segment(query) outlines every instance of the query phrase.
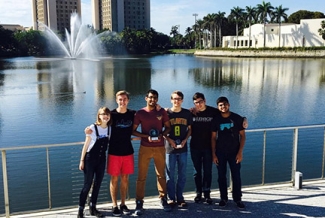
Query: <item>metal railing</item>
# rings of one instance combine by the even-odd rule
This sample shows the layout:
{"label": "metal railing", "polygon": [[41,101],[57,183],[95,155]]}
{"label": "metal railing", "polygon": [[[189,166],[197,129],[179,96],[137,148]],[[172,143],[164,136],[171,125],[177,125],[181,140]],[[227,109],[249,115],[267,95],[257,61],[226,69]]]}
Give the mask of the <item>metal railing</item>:
{"label": "metal railing", "polygon": [[[258,129],[246,130],[247,139],[252,139],[251,141],[247,140],[250,145],[247,149],[253,149],[247,152],[258,153],[257,149],[261,149],[261,179],[260,186],[271,182],[266,182],[266,175],[269,173],[267,169],[267,165],[275,165],[273,164],[267,164],[268,151],[267,150],[272,144],[293,144],[284,146],[279,149],[274,146],[270,149],[277,149],[283,153],[281,149],[285,151],[291,147],[292,150],[290,176],[292,184],[295,182],[295,173],[297,170],[298,158],[298,154],[305,155],[305,151],[309,149],[310,143],[316,148],[318,155],[321,151],[321,157],[318,157],[318,163],[321,162],[320,172],[316,171],[316,176],[312,175],[308,179],[314,179],[319,178],[324,179],[325,157],[325,125],[313,125],[309,126],[304,126]],[[2,166],[3,188],[4,202],[5,216],[10,218],[10,195],[8,170],[7,159],[8,155],[7,152],[13,151],[24,152],[22,151],[34,152],[35,149],[45,149],[46,171],[47,176],[46,180],[47,186],[48,210],[54,208],[52,203],[53,199],[52,191],[54,187],[51,183],[52,179],[51,164],[51,159],[50,148],[74,147],[76,151],[76,156],[80,155],[80,146],[84,142],[74,142],[72,143],[50,144],[14,147],[0,148],[2,156]],[[73,169],[77,165],[78,157],[72,155],[67,158],[74,164]],[[251,158],[254,165],[257,169],[256,163],[257,161]],[[289,137],[293,137],[289,140],[288,140]],[[300,148],[302,151],[298,152]],[[313,160],[309,162],[312,164]],[[270,172],[275,171],[271,169]],[[249,156],[244,153],[245,156]],[[247,146],[246,144],[244,151]],[[62,151],[59,152],[61,155]]]}

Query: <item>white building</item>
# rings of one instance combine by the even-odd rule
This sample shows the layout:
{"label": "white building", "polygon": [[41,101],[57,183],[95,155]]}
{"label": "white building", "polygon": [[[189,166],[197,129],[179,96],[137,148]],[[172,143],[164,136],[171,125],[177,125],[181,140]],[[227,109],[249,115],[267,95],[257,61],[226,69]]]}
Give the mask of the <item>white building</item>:
{"label": "white building", "polygon": [[285,23],[280,25],[275,23],[265,24],[265,41],[264,38],[264,24],[255,24],[251,26],[251,34],[249,34],[249,28],[245,28],[243,36],[238,36],[238,40],[236,36],[224,36],[223,38],[222,47],[231,48],[249,48],[247,47],[257,48],[270,47],[268,48],[277,47],[310,47],[325,46],[325,40],[319,35],[318,31],[321,27],[321,22],[325,20],[324,18],[322,19],[302,19],[299,24],[291,24]]}

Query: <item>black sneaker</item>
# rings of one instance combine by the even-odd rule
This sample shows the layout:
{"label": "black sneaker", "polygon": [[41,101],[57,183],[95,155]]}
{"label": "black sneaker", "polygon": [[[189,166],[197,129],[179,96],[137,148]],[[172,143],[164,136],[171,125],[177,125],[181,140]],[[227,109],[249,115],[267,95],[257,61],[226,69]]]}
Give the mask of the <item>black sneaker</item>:
{"label": "black sneaker", "polygon": [[78,210],[78,213],[77,218],[84,218],[84,211],[82,210]]}
{"label": "black sneaker", "polygon": [[168,203],[172,209],[173,208],[176,206],[176,202],[173,200],[169,200]]}
{"label": "black sneaker", "polygon": [[187,208],[188,206],[188,205],[183,199],[182,201],[178,201],[178,203],[177,201],[178,207],[183,208]]}
{"label": "black sneaker", "polygon": [[138,216],[143,214],[143,201],[139,200],[136,201],[135,215],[139,215]]}
{"label": "black sneaker", "polygon": [[125,215],[129,215],[131,212],[126,205],[120,205],[120,211]]}
{"label": "black sneaker", "polygon": [[243,202],[241,201],[237,201],[236,204],[239,209],[245,209],[245,206]]}
{"label": "black sneaker", "polygon": [[208,198],[205,198],[205,202],[210,205],[212,205],[213,201],[210,197],[206,197]]}
{"label": "black sneaker", "polygon": [[195,203],[197,203],[201,202],[202,196],[201,194],[197,194],[195,198],[194,199]]}
{"label": "black sneaker", "polygon": [[163,207],[164,211],[166,212],[170,212],[171,210],[171,206],[170,206],[165,198],[161,198],[160,202],[162,207]]}
{"label": "black sneaker", "polygon": [[213,201],[210,196],[210,192],[204,192],[204,200],[207,204],[211,205],[213,202]]}
{"label": "black sneaker", "polygon": [[220,202],[219,203],[220,208],[221,207],[225,207],[226,206],[228,201],[223,199],[222,198]]}
{"label": "black sneaker", "polygon": [[90,215],[98,217],[103,217],[103,214],[96,209],[98,208],[90,206],[89,209],[90,207]]}
{"label": "black sneaker", "polygon": [[117,206],[115,207],[113,207],[112,212],[113,212],[113,216],[118,217],[122,215],[120,210],[119,210]]}

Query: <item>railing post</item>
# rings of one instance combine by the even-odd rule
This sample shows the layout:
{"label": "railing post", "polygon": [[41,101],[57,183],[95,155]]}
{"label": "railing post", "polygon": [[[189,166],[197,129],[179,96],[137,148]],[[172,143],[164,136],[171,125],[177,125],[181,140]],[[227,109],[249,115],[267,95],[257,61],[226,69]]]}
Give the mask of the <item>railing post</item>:
{"label": "railing post", "polygon": [[4,150],[1,151],[2,155],[2,162],[3,180],[4,193],[5,207],[5,213],[7,218],[11,217],[10,216],[9,198],[8,185],[7,167],[6,164],[6,151]]}
{"label": "railing post", "polygon": [[50,210],[52,208],[51,195],[51,189],[50,174],[50,166],[49,153],[49,149],[47,146],[46,150],[47,164],[47,170],[48,186],[48,192],[49,206]]}
{"label": "railing post", "polygon": [[322,179],[324,179],[325,164],[325,126],[324,129],[324,135],[323,144],[324,142],[323,147],[323,157],[322,172]]}
{"label": "railing post", "polygon": [[293,146],[292,163],[292,174],[291,179],[293,186],[295,182],[295,173],[297,169],[297,161],[298,145],[298,128],[295,128],[294,131],[293,142]]}
{"label": "railing post", "polygon": [[266,184],[265,183],[265,170],[266,154],[266,130],[264,130],[263,139],[263,156],[262,171],[262,185]]}

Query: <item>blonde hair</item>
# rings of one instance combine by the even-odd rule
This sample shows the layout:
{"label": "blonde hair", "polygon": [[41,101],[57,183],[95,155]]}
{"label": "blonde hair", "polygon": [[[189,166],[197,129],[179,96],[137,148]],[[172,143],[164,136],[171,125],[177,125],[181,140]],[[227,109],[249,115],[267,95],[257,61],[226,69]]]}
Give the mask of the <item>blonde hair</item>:
{"label": "blonde hair", "polygon": [[98,109],[96,122],[94,123],[97,125],[101,125],[102,123],[102,121],[99,117],[100,114],[103,113],[108,114],[110,117],[110,119],[107,124],[108,126],[111,125],[112,121],[111,116],[111,110],[110,112],[109,108],[105,107],[102,107]]}
{"label": "blonde hair", "polygon": [[129,93],[126,91],[125,90],[121,90],[122,91],[118,91],[116,94],[116,98],[121,95],[126,95],[129,100]]}

